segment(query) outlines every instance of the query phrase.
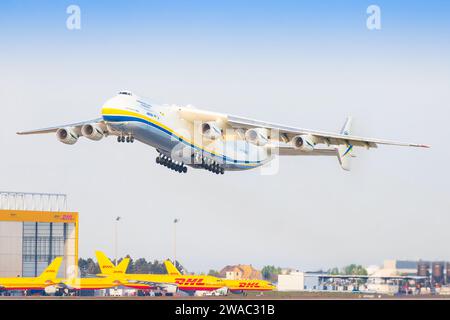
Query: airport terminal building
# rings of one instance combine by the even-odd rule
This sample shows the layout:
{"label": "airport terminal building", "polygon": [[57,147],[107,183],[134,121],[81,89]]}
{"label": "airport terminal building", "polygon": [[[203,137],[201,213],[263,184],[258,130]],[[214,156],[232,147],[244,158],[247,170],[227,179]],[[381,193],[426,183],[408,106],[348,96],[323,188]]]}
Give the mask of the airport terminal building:
{"label": "airport terminal building", "polygon": [[77,268],[78,256],[78,212],[68,212],[66,208],[67,204],[66,195],[58,194],[0,192],[0,277],[33,277],[39,275],[55,257],[60,256],[64,257],[59,273],[61,277],[72,275]]}

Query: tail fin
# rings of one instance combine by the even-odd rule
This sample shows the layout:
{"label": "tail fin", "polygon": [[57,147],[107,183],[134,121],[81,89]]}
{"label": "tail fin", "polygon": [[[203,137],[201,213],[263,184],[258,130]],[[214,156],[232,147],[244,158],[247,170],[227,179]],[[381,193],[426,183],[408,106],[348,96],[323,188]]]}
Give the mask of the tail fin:
{"label": "tail fin", "polygon": [[180,271],[176,268],[170,260],[165,260],[164,263],[166,268],[169,275],[181,275]]}
{"label": "tail fin", "polygon": [[[343,170],[350,171],[351,167],[351,161],[353,145],[349,144],[347,145],[339,145],[338,148],[338,156],[339,162]],[[347,117],[346,121],[340,132],[341,134],[346,135],[351,135],[352,119],[351,117]]]}
{"label": "tail fin", "polygon": [[105,275],[120,274],[125,274],[129,264],[130,260],[130,258],[125,258],[116,266],[114,266],[114,265],[111,261],[104,253],[100,251],[96,251],[95,253],[98,261],[101,273],[101,274]]}
{"label": "tail fin", "polygon": [[54,279],[56,278],[61,264],[63,259],[63,257],[56,257],[48,266],[39,276],[38,278],[45,279]]}
{"label": "tail fin", "polygon": [[124,258],[115,268],[113,273],[116,274],[122,274],[120,275],[126,274],[126,271],[128,267],[130,260],[130,258]]}
{"label": "tail fin", "polygon": [[100,272],[103,274],[113,274],[114,271],[116,267],[114,265],[110,260],[104,253],[100,251],[96,251],[95,253],[99,264]]}

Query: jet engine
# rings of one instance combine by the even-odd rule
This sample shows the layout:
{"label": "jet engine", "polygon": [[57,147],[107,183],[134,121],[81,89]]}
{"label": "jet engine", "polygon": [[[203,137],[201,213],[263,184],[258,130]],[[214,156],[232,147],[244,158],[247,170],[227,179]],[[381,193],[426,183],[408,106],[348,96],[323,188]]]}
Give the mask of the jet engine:
{"label": "jet engine", "polygon": [[222,130],[221,129],[217,124],[216,122],[212,121],[208,122],[202,123],[201,130],[202,135],[212,140],[214,140],[220,138],[222,134]]}
{"label": "jet engine", "polygon": [[67,144],[72,145],[76,143],[78,139],[78,134],[73,130],[75,129],[68,127],[70,128],[61,128],[56,131],[56,135],[58,140],[63,143]]}
{"label": "jet engine", "polygon": [[265,146],[268,142],[268,138],[267,129],[261,128],[253,128],[255,129],[250,129],[245,132],[245,139],[249,142],[256,145],[261,146]]}
{"label": "jet engine", "polygon": [[159,287],[169,293],[174,293],[178,292],[178,287],[177,285],[169,284],[165,284],[160,286]]}
{"label": "jet engine", "polygon": [[82,135],[87,138],[92,140],[97,141],[102,139],[104,135],[104,130],[97,124],[86,124],[82,126],[81,131]]}
{"label": "jet engine", "polygon": [[57,286],[53,285],[49,285],[51,286],[46,286],[44,290],[46,294],[50,295],[54,295],[58,290]]}
{"label": "jet engine", "polygon": [[311,135],[298,135],[294,137],[293,137],[291,141],[292,146],[296,149],[298,149],[304,151],[313,151],[314,149],[315,141],[314,143],[315,138]]}

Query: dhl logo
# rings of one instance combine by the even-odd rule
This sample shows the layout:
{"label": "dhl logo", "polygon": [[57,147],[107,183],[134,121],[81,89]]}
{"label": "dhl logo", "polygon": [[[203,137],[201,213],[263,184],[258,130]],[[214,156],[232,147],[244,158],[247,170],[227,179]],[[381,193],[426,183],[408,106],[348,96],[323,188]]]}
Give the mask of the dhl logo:
{"label": "dhl logo", "polygon": [[51,270],[45,270],[45,273],[54,273],[57,271],[55,270],[49,269]]}
{"label": "dhl logo", "polygon": [[258,282],[240,282],[239,284],[239,288],[259,288],[260,286]]}
{"label": "dhl logo", "polygon": [[52,218],[56,219],[72,221],[74,219],[73,215],[69,214],[65,214],[61,215],[60,214],[56,214],[52,216],[54,217]]}
{"label": "dhl logo", "polygon": [[113,266],[109,265],[102,265],[102,268],[106,268],[104,269],[111,268],[115,268]]}
{"label": "dhl logo", "polygon": [[176,284],[186,286],[203,286],[206,284],[202,281],[205,279],[201,278],[176,278],[175,280]]}

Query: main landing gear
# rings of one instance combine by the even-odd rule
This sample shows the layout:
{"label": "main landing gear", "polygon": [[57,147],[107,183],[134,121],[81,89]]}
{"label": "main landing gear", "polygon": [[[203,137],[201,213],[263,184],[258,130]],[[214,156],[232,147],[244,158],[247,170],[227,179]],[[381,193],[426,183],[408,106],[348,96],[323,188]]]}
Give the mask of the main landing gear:
{"label": "main landing gear", "polygon": [[166,167],[179,173],[186,173],[187,171],[187,167],[182,163],[175,161],[174,162],[171,158],[164,155],[159,155],[156,159],[156,163],[160,164]]}
{"label": "main landing gear", "polygon": [[219,165],[219,164],[212,160],[207,158],[203,158],[205,159],[202,159],[201,167],[213,173],[220,174],[224,174],[224,168]]}
{"label": "main landing gear", "polygon": [[122,135],[121,135],[117,137],[117,142],[121,142],[122,143],[126,142],[129,143],[133,143],[134,141],[134,137],[131,135],[126,135],[128,136]]}

